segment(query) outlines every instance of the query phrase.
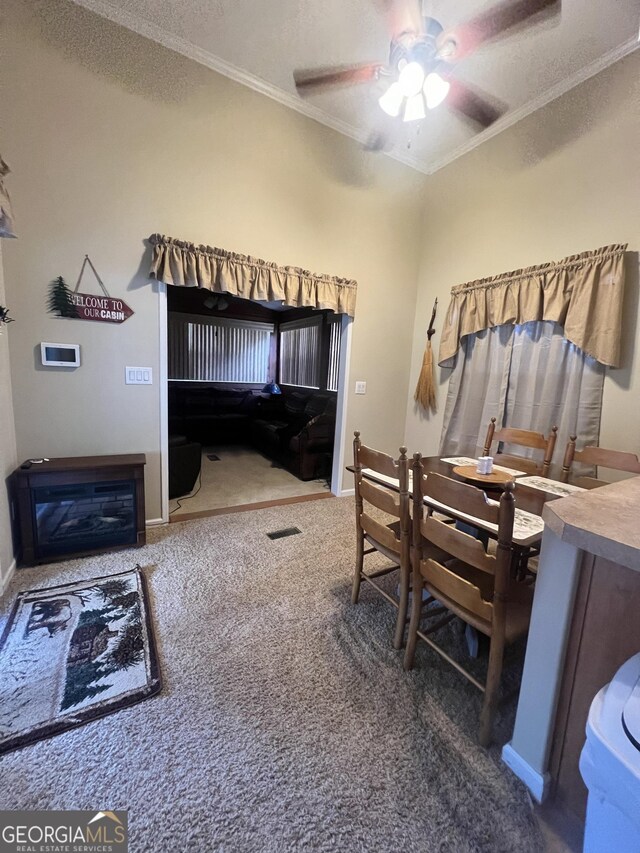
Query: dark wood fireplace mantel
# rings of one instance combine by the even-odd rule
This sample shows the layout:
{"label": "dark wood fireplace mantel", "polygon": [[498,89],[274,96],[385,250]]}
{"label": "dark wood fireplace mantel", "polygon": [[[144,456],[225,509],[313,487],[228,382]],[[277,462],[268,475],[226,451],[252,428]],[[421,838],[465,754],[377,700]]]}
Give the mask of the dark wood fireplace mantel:
{"label": "dark wood fireplace mantel", "polygon": [[14,548],[18,566],[28,566],[129,547],[139,547],[145,544],[144,454],[54,458],[41,462],[27,461],[12,473],[10,483],[14,528]]}

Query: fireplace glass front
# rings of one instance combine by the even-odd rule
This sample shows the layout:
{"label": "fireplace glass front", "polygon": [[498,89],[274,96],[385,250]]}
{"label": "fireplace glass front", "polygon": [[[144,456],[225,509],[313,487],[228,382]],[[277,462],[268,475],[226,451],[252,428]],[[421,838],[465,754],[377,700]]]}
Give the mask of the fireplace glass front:
{"label": "fireplace glass front", "polygon": [[136,543],[136,505],[135,484],[133,480],[36,487],[32,493],[36,538],[35,548],[39,557],[53,557],[68,553],[86,551]]}

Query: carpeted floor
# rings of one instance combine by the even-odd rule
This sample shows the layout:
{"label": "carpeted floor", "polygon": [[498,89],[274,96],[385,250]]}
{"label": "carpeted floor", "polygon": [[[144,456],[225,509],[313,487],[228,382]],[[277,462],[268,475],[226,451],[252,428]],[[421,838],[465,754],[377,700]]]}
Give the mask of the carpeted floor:
{"label": "carpeted floor", "polygon": [[[365,588],[358,606],[349,603],[354,544],[352,497],[215,517],[151,530],[146,548],[17,572],[3,603],[3,619],[18,589],[59,583],[141,565],[146,567],[164,685],[161,694],[140,704],[1,758],[0,809],[44,808],[129,809],[132,853],[180,853],[188,850],[243,851],[456,851],[542,851],[543,840],[524,788],[499,760],[499,744],[486,752],[475,743],[480,694],[421,643],[414,672],[406,675],[390,643],[394,615],[388,604]],[[509,737],[515,706],[513,700],[499,719],[499,743]],[[266,531],[297,525],[302,535],[270,541]]]}

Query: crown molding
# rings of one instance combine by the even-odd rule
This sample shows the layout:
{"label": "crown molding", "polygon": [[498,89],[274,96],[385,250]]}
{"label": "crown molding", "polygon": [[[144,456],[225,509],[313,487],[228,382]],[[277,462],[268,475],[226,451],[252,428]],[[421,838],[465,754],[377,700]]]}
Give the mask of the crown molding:
{"label": "crown molding", "polygon": [[631,53],[640,46],[640,42],[634,38],[618,46],[600,57],[577,72],[544,92],[520,107],[508,113],[489,128],[478,134],[462,145],[454,149],[445,156],[431,163],[428,168],[422,169],[428,174],[433,174],[472,150],[568,92],[579,85],[607,68]]}
{"label": "crown molding", "polygon": [[[331,115],[296,96],[277,87],[265,80],[242,69],[178,36],[173,35],[157,25],[103,0],[71,0],[76,4],[194,61],[234,81],[322,124],[364,145],[368,138],[367,132]],[[389,156],[418,171],[425,172],[425,166],[415,158],[403,152],[384,152]]]}
{"label": "crown molding", "polygon": [[[112,4],[106,0],[71,0],[75,3],[101,16],[196,62],[362,144],[366,143],[368,134],[344,121],[335,117],[304,100],[228,62],[183,38],[172,34],[156,24]],[[423,174],[431,175],[569,91],[634,51],[640,44],[637,39],[631,39],[608,52],[596,60],[517,109],[510,112],[486,130],[473,136],[469,141],[453,149],[445,156],[429,164],[402,150],[392,150],[383,154]]]}

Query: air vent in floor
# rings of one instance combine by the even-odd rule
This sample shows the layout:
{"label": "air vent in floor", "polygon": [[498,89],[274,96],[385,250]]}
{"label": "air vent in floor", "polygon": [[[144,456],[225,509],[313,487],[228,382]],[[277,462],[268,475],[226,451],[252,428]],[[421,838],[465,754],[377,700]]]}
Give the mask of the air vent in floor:
{"label": "air vent in floor", "polygon": [[207,459],[211,461],[220,461],[220,457],[218,455],[214,454],[207,454]]}
{"label": "air vent in floor", "polygon": [[273,540],[290,536],[302,533],[297,527],[291,527],[280,530],[274,531],[267,533],[268,537]]}

